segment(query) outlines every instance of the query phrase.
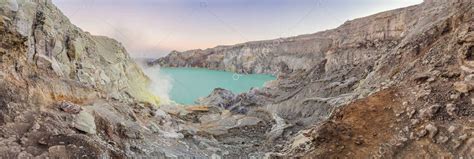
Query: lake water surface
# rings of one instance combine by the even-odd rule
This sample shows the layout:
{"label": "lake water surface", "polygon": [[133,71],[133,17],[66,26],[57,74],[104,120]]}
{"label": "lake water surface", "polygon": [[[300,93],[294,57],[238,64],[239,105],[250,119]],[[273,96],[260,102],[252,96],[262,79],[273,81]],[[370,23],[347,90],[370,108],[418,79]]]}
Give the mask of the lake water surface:
{"label": "lake water surface", "polygon": [[274,80],[276,78],[270,75],[254,74],[247,75],[241,74],[237,74],[230,72],[210,70],[206,69],[194,68],[161,68],[160,71],[162,74],[170,76],[172,79],[172,88],[170,94],[170,98],[174,101],[183,104],[194,104],[194,101],[200,97],[205,97],[209,95],[215,88],[223,88],[231,91],[236,94],[245,92],[249,91],[253,87],[261,87],[268,81]]}

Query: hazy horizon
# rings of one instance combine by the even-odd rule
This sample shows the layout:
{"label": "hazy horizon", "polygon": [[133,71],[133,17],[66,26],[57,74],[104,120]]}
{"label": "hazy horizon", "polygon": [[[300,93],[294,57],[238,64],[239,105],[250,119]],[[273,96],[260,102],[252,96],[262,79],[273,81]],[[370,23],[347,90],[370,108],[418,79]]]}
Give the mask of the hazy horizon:
{"label": "hazy horizon", "polygon": [[266,40],[314,33],[320,31],[334,28],[351,19],[362,17],[388,10],[419,4],[423,0],[388,0],[383,2],[375,0],[350,0],[346,1],[340,0],[300,0],[296,2],[288,0],[263,0],[259,1],[245,0],[209,0],[205,1],[193,0],[138,0],[134,1],[126,0],[52,0],[73,23],[84,30],[96,35],[102,35],[112,37],[123,43],[132,57],[157,57],[164,56],[172,50],[183,51],[193,49],[203,49],[223,45],[230,45],[250,41]]}

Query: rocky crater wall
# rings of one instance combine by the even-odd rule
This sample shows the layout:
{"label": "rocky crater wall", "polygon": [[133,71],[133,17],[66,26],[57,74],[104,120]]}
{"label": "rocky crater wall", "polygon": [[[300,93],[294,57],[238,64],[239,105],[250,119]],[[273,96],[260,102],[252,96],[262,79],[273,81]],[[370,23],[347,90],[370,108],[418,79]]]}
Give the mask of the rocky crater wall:
{"label": "rocky crater wall", "polygon": [[[234,112],[251,114],[256,111],[267,111],[273,117],[275,124],[267,134],[267,141],[276,144],[287,145],[272,155],[289,157],[285,153],[292,153],[296,156],[311,158],[316,156],[320,158],[350,158],[356,156],[360,158],[434,157],[433,152],[442,153],[448,156],[472,156],[472,141],[460,147],[460,139],[444,140],[451,137],[458,138],[459,134],[454,133],[435,136],[439,129],[447,130],[449,123],[462,127],[462,133],[471,134],[464,125],[472,119],[470,75],[472,71],[470,64],[472,48],[473,14],[473,2],[468,0],[450,1],[433,1],[427,0],[421,4],[385,12],[349,21],[337,28],[312,34],[274,40],[251,42],[229,46],[221,46],[214,48],[172,53],[151,63],[167,67],[199,67],[232,71],[240,73],[265,73],[278,75],[278,79],[272,82],[265,88],[234,96],[224,90],[218,89],[207,98],[200,100],[204,104],[227,108]],[[416,137],[415,133],[431,132],[428,138],[422,138],[427,134]],[[386,122],[384,126],[372,129],[372,125],[378,125],[377,121]],[[418,144],[427,144],[435,147],[428,150],[424,149]],[[366,112],[363,108],[359,114],[351,111],[360,111],[355,107],[368,107]],[[366,118],[361,113],[375,116]],[[463,111],[453,114],[454,109]],[[364,132],[374,134],[367,136]],[[443,145],[449,141],[451,145]],[[288,138],[292,143],[285,142]],[[404,112],[408,116],[401,116]],[[308,127],[312,129],[301,130]]]}
{"label": "rocky crater wall", "polygon": [[72,24],[50,0],[29,1],[27,0],[10,0],[0,2],[1,9],[0,11],[4,27],[10,31],[18,34],[25,38],[26,54],[28,63],[35,65],[38,69],[51,70],[54,75],[61,79],[78,81],[82,84],[94,89],[100,90],[98,96],[105,96],[118,99],[136,98],[149,101],[155,100],[147,90],[148,79],[130,57],[123,46],[115,40],[105,37],[95,36],[83,31]]}

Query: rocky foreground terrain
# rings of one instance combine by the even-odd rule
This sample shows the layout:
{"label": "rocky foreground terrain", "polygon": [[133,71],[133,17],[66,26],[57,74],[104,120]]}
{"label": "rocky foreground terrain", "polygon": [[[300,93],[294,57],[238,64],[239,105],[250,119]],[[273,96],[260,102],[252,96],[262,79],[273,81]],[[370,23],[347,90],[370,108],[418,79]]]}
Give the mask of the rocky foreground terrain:
{"label": "rocky foreground terrain", "polygon": [[151,81],[131,59],[121,44],[113,39],[91,35],[74,26],[49,0],[2,0],[0,4],[0,125],[0,158],[259,158],[474,158],[474,120],[473,116],[474,86],[474,5],[471,0],[427,0],[419,5],[385,12],[347,22],[338,28],[313,34],[275,40],[252,42],[230,46],[173,53],[150,64],[175,67],[201,67],[245,73],[270,73],[279,77],[264,88],[237,95],[222,89],[216,89],[210,96],[198,100],[199,106],[184,106],[163,103],[147,89]]}

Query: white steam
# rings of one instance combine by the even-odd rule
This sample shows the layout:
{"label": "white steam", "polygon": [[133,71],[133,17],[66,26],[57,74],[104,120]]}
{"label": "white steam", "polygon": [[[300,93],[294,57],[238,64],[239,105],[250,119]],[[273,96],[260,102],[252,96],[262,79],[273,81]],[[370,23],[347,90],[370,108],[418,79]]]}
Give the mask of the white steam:
{"label": "white steam", "polygon": [[146,62],[141,61],[137,61],[140,65],[145,74],[150,78],[151,82],[149,86],[149,90],[155,95],[159,97],[162,104],[168,104],[172,103],[172,100],[171,100],[169,95],[172,88],[172,79],[171,77],[160,72],[160,67],[158,66],[147,66]]}

